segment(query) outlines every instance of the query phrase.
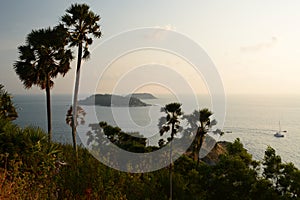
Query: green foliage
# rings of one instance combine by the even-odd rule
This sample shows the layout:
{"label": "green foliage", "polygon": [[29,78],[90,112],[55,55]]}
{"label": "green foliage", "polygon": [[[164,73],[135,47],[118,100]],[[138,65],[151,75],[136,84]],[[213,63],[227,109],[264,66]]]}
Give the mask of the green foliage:
{"label": "green foliage", "polygon": [[265,151],[265,155],[263,165],[265,166],[263,174],[267,179],[272,179],[277,185],[277,183],[282,166],[281,163],[281,157],[275,154],[275,149],[271,148],[273,147],[268,146],[267,150]]}
{"label": "green foliage", "polygon": [[50,28],[36,30],[32,30],[26,37],[26,44],[18,47],[19,53],[19,60],[15,62],[14,69],[19,78],[22,82],[25,88],[28,89],[35,85],[46,91],[47,107],[48,129],[48,137],[49,143],[52,139],[52,135],[51,128],[52,130],[51,119],[51,111],[50,90],[54,84],[53,79],[57,77],[60,74],[64,76],[70,69],[70,63],[73,58],[72,53],[70,49],[65,49],[68,34],[66,29],[61,25],[52,28],[54,29]]}
{"label": "green foliage", "polygon": [[[300,199],[300,171],[291,163],[283,163],[273,148],[267,147],[265,154],[261,167],[260,162],[253,160],[251,156],[243,146],[239,139],[226,145],[227,153],[219,155],[219,160],[215,165],[211,166],[203,162],[199,163],[185,154],[175,161],[174,166],[170,166],[154,172],[141,174],[124,173],[105,166],[92,156],[87,149],[79,147],[78,160],[74,155],[72,145],[48,143],[46,134],[40,128],[30,127],[21,129],[6,118],[0,118],[0,199],[107,199],[115,200],[124,199],[150,199],[163,200],[168,198],[170,185],[169,178],[172,177],[172,195],[174,199],[208,200],[213,199],[244,200],[253,199]],[[117,127],[110,126],[105,122],[101,122],[97,125],[91,125],[92,131],[88,132],[89,142],[99,148],[103,145],[107,145],[107,141],[129,151],[136,152],[147,152],[158,149],[154,147],[146,147],[146,138],[141,138],[138,133],[127,134]],[[179,125],[180,104],[174,104],[168,110],[166,118],[173,129],[175,124]],[[170,169],[173,170],[170,176]]]}
{"label": "green foliage", "polygon": [[[199,162],[199,154],[203,144],[206,135],[212,128],[214,126],[217,124],[217,120],[212,120],[210,119],[213,114],[209,109],[205,108],[200,110],[195,110],[192,114],[186,115],[183,117],[187,122],[189,126],[185,131],[184,129],[184,137],[190,137],[190,138],[194,137],[193,141],[188,150],[190,154],[190,155],[195,161]],[[221,135],[224,133],[218,129],[212,132],[215,134],[219,134]]]}
{"label": "green foliage", "polygon": [[89,6],[86,4],[73,4],[66,10],[66,14],[61,17],[61,21],[66,28],[68,28],[69,36],[69,42],[71,47],[75,46],[79,46],[79,44],[84,44],[84,51],[83,58],[88,58],[90,54],[88,49],[89,45],[91,45],[93,41],[91,36],[95,37],[96,38],[100,38],[101,36],[100,25],[98,25],[98,21],[100,20],[100,16],[91,11]]}
{"label": "green foliage", "polygon": [[3,85],[1,83],[0,86],[0,117],[10,120],[15,120],[18,116],[17,112],[16,111],[15,107],[12,101],[12,96],[5,90]]}
{"label": "green foliage", "polygon": [[265,154],[263,164],[264,167],[263,176],[272,183],[273,188],[275,189],[277,193],[287,198],[295,198],[300,197],[300,188],[299,190],[300,182],[300,171],[291,163],[282,163],[281,161],[281,157],[278,155],[276,155],[276,150],[269,146],[265,152]]}
{"label": "green foliage", "polygon": [[67,35],[66,29],[61,26],[58,26],[52,29],[50,28],[45,29],[33,30],[27,35],[26,40],[26,44],[18,47],[19,53],[19,60],[14,64],[14,68],[19,78],[23,83],[24,87],[28,89],[35,85],[39,86],[41,89],[45,89],[47,87],[52,87],[54,83],[53,83],[52,79],[57,77],[58,74],[62,74],[63,76],[67,73],[70,68],[70,62],[73,58],[71,50],[65,48],[66,43],[67,39]]}
{"label": "green foliage", "polygon": [[[46,134],[38,128],[30,128],[21,129],[7,120],[0,119],[0,199],[100,199],[109,199],[114,200],[125,199],[149,199],[164,200],[168,198],[169,190],[169,167],[154,172],[141,174],[124,173],[110,168],[102,164],[89,153],[87,149],[79,147],[79,158],[77,163],[74,155],[72,146],[67,144],[48,144]],[[189,199],[193,200],[228,199],[238,200],[245,199],[295,199],[299,198],[300,171],[291,163],[282,163],[272,147],[267,148],[263,165],[263,175],[259,174],[259,169],[253,166],[253,160],[244,148],[239,139],[227,146],[227,154],[220,155],[220,161],[212,167],[202,162],[198,165],[194,160],[186,156],[182,156],[175,162],[173,172],[173,199]],[[104,122],[100,125],[109,132],[116,133],[123,132],[116,127],[111,127]]]}
{"label": "green foliage", "polygon": [[[168,142],[172,140],[177,133],[178,132],[180,131],[182,127],[180,125],[180,119],[183,114],[182,110],[181,109],[181,104],[179,103],[170,103],[161,109],[161,111],[166,113],[166,117],[162,117],[159,121],[160,132],[161,136],[165,133],[169,132],[170,130],[170,137],[168,138]],[[163,143],[161,142],[160,142],[161,144]]]}
{"label": "green foliage", "polygon": [[255,169],[258,165],[258,163],[254,162],[252,159],[252,155],[248,153],[246,149],[244,148],[242,143],[241,143],[239,138],[237,138],[233,143],[229,143],[227,146],[228,155],[233,156],[239,157],[243,162],[249,166],[249,165],[253,165],[253,166]]}
{"label": "green foliage", "polygon": [[[49,193],[54,193],[55,189],[55,182],[52,181],[56,173],[56,168],[55,164],[56,158],[60,152],[56,144],[48,144],[47,140],[47,136],[41,129],[29,127],[22,130],[10,122],[0,119],[0,159],[0,173],[3,177],[1,187],[6,188],[5,193],[0,194],[3,198],[11,193],[20,195],[15,198],[20,199],[43,199],[48,197]],[[28,191],[25,193],[22,191]]]}
{"label": "green foliage", "polygon": [[125,150],[138,153],[146,152],[149,150],[146,146],[146,138],[143,138],[140,134],[136,132],[132,133],[126,133],[122,131],[119,127],[114,127],[110,125],[109,125],[105,122],[100,122],[98,126],[98,124],[90,124],[90,127],[93,129],[87,133],[88,139],[87,145],[93,144],[94,148],[94,149],[98,149],[103,145],[108,145],[107,140],[105,139],[107,139],[112,143]]}
{"label": "green foliage", "polygon": [[[86,114],[85,110],[80,106],[77,106],[77,111],[76,122],[74,119],[75,124],[78,125],[78,119],[80,123],[82,125],[86,124],[85,123],[85,119],[84,119]],[[72,127],[73,123],[73,116],[72,114],[73,110],[71,105],[70,107],[66,114],[66,124],[67,124]]]}

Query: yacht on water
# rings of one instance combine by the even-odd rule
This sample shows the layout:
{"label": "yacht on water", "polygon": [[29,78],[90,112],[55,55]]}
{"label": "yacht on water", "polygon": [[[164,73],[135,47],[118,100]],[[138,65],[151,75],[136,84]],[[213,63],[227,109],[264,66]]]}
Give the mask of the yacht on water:
{"label": "yacht on water", "polygon": [[273,135],[276,137],[283,137],[286,135],[282,134],[288,132],[286,131],[281,131],[281,127],[280,122],[279,120],[279,131],[278,131]]}

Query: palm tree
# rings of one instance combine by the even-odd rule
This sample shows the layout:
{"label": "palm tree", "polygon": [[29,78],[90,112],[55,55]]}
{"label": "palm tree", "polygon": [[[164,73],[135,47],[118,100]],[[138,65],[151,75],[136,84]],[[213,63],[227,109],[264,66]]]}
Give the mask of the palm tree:
{"label": "palm tree", "polygon": [[[204,138],[211,128],[213,126],[217,124],[216,120],[211,120],[210,118],[213,114],[209,109],[205,108],[198,111],[196,110],[192,113],[194,114],[184,116],[185,120],[186,118],[191,127],[188,131],[191,132],[197,129],[195,137],[191,145],[189,150],[191,150],[193,160],[198,162],[199,164],[199,156],[201,148],[203,144]],[[222,135],[223,133],[218,129],[213,133]]]}
{"label": "palm tree", "polygon": [[[166,113],[168,115],[164,118],[166,122],[163,124],[161,129],[160,130],[161,137],[164,133],[169,132],[169,130],[171,130],[169,139],[168,140],[170,143],[170,164],[169,168],[170,178],[170,193],[169,198],[172,199],[172,193],[173,195],[172,188],[172,141],[177,132],[179,131],[180,127],[180,119],[183,113],[182,114],[181,108],[181,104],[179,103],[170,103],[163,107],[161,111]],[[162,141],[159,142],[162,143]],[[164,120],[159,120],[162,121]]]}
{"label": "palm tree", "polygon": [[0,117],[10,120],[15,120],[18,116],[18,115],[15,108],[14,104],[13,104],[11,95],[5,90],[3,85],[1,83],[0,86]]}
{"label": "palm tree", "polygon": [[90,10],[89,6],[85,4],[72,4],[71,7],[66,10],[66,14],[61,17],[61,21],[66,28],[68,28],[69,38],[69,43],[70,47],[78,47],[77,65],[76,72],[76,77],[74,90],[73,97],[73,114],[72,121],[73,119],[72,126],[72,131],[73,147],[77,155],[76,134],[76,129],[77,103],[79,87],[80,73],[81,63],[82,59],[89,59],[90,53],[88,47],[92,44],[93,40],[92,41],[92,36],[96,38],[100,38],[101,34],[100,27],[97,23],[100,19],[100,17]]}
{"label": "palm tree", "polygon": [[51,29],[51,28],[35,30],[28,34],[26,40],[26,44],[18,47],[19,53],[19,60],[14,64],[14,68],[21,81],[22,81],[25,88],[28,89],[35,85],[46,91],[47,109],[48,133],[48,141],[50,142],[52,138],[51,125],[51,114],[50,93],[50,89],[53,87],[54,83],[52,79],[57,77],[58,74],[62,74],[63,76],[67,73],[70,68],[70,62],[73,58],[71,50],[65,48],[67,43],[67,33],[65,28],[61,25]]}
{"label": "palm tree", "polygon": [[[86,114],[85,110],[82,107],[78,106],[77,107],[77,115],[75,123],[78,124],[78,119],[80,120],[80,124],[83,125],[85,124],[85,119],[84,119]],[[68,111],[67,110],[66,119],[66,123],[70,126],[72,127],[73,119],[72,110],[73,110],[71,105]]]}

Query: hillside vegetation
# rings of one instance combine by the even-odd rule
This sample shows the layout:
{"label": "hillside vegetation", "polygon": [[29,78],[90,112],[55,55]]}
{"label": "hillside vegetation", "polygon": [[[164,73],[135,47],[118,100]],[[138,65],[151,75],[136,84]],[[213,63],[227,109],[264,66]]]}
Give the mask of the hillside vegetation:
{"label": "hillside vegetation", "polygon": [[[154,172],[141,174],[124,173],[110,168],[102,164],[91,155],[85,148],[79,147],[79,159],[76,165],[72,146],[67,144],[47,143],[47,135],[39,128],[28,128],[22,129],[6,119],[0,119],[0,199],[104,199],[147,199],[164,200],[168,198],[169,186],[169,173],[167,167]],[[266,151],[264,160],[260,162],[253,160],[251,155],[244,148],[239,139],[232,143],[218,143],[215,148],[208,156],[205,161],[198,164],[185,154],[174,162],[173,181],[173,199],[277,199],[298,199],[300,194],[300,171],[291,163],[282,163],[280,158],[270,146]],[[128,150],[133,148],[137,144],[140,152],[142,148],[148,152],[142,140],[137,143],[127,140],[115,140],[119,145]],[[214,161],[213,165],[208,163],[207,161]],[[102,127],[110,126],[103,123]]]}

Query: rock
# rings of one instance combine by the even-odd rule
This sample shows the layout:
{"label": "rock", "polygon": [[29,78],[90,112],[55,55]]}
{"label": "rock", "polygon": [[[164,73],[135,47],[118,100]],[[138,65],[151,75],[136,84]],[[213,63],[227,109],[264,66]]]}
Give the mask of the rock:
{"label": "rock", "polygon": [[219,156],[227,153],[227,144],[230,142],[221,141],[223,142],[217,142],[214,147],[205,157],[201,159],[202,161],[209,165],[216,165],[219,161]]}

